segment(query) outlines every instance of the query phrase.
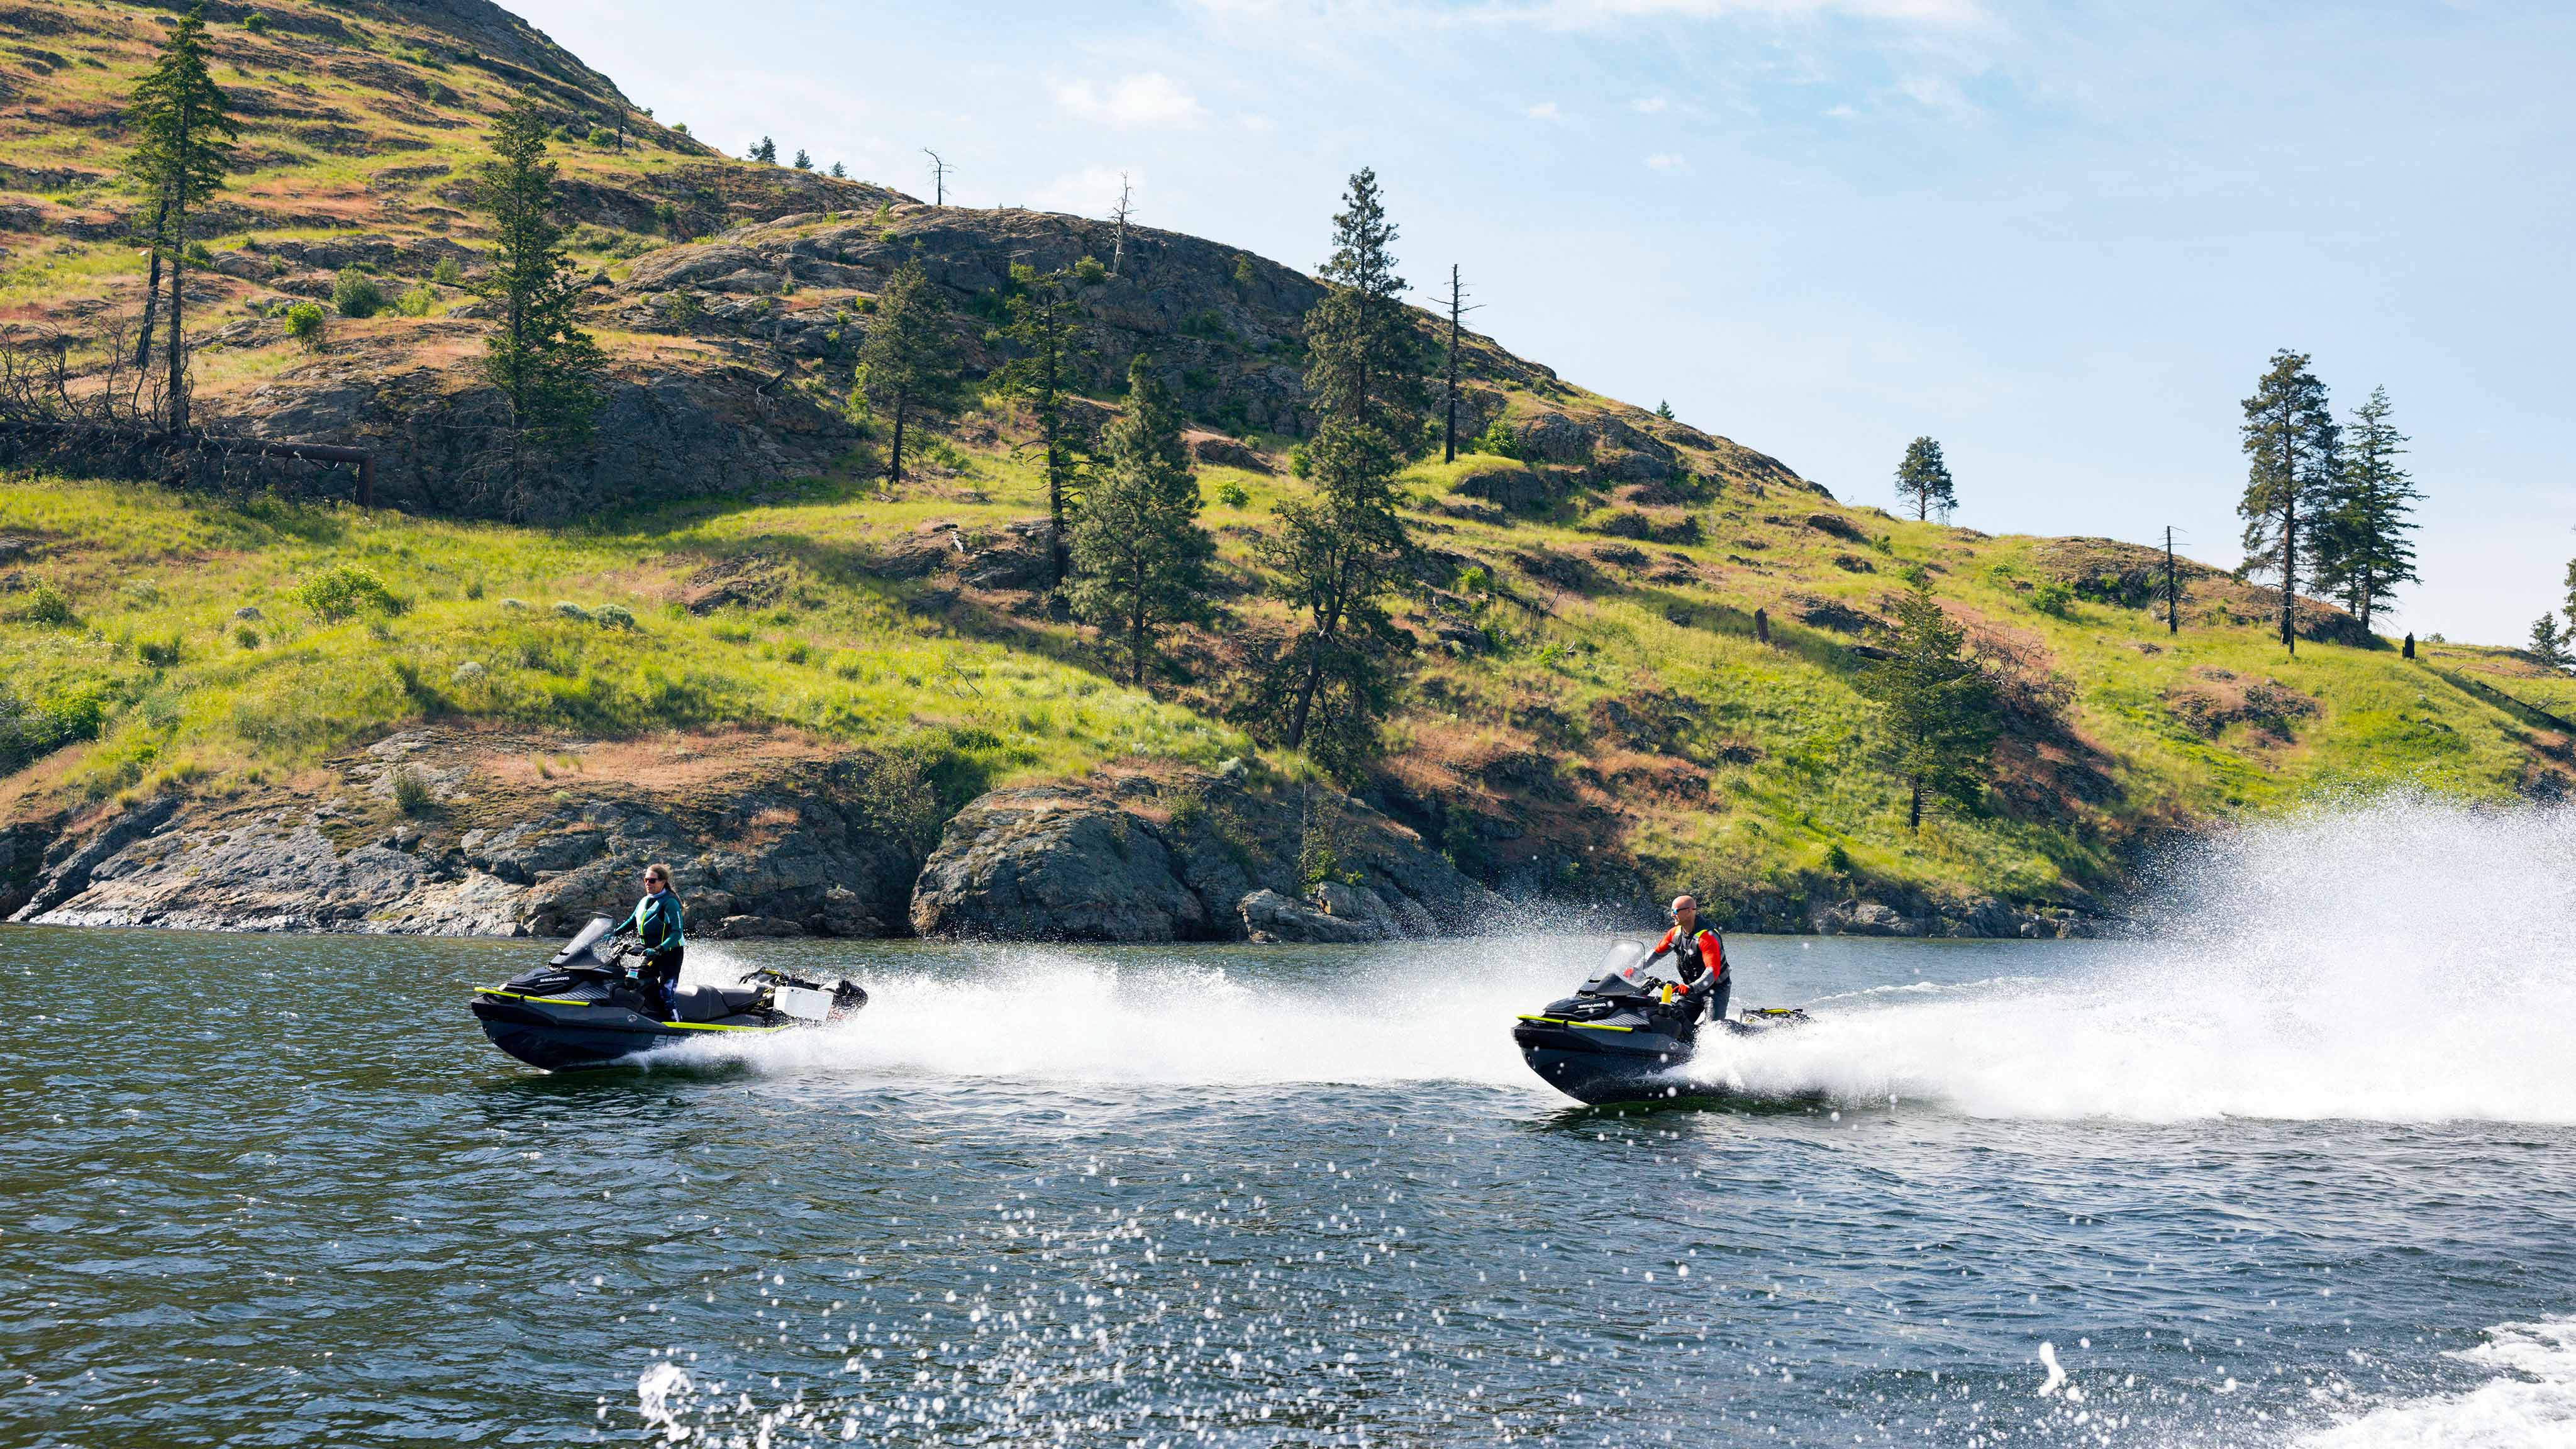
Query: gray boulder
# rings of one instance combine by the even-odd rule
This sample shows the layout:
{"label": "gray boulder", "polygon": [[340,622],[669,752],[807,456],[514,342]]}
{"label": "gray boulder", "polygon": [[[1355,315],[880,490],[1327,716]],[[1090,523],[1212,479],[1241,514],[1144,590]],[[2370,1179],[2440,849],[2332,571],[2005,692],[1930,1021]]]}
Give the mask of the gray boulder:
{"label": "gray boulder", "polygon": [[1385,940],[1388,934],[1370,922],[1338,917],[1265,888],[1243,896],[1238,908],[1247,941],[1334,944],[1354,944]]}
{"label": "gray boulder", "polygon": [[1200,939],[1210,934],[1209,915],[1201,899],[1179,880],[1164,841],[1140,820],[1091,794],[1056,785],[997,790],[978,799],[950,821],[915,886],[909,916],[921,935],[1019,939],[1136,942]]}

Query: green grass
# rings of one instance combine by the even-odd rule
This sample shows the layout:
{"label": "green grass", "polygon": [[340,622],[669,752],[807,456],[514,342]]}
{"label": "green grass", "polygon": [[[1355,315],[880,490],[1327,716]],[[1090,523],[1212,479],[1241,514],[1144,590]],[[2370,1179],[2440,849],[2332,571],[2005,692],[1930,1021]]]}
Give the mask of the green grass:
{"label": "green grass", "polygon": [[[72,600],[78,624],[0,623],[0,665],[22,698],[40,703],[96,692],[112,702],[103,737],[65,762],[64,788],[89,797],[168,782],[258,781],[407,719],[459,716],[611,736],[737,724],[780,724],[855,743],[920,747],[957,754],[983,778],[1073,774],[1109,758],[1146,756],[1208,763],[1249,748],[1240,735],[1044,655],[951,635],[943,625],[909,616],[889,587],[824,582],[807,562],[790,562],[779,603],[694,617],[665,601],[673,579],[737,544],[810,524],[798,537],[829,544],[828,509],[783,509],[650,529],[578,536],[273,503],[235,506],[179,497],[149,486],[42,479],[13,486],[0,506],[0,530],[48,538],[56,557],[37,569]],[[302,599],[306,581],[342,566],[366,569],[403,602],[399,613],[363,609],[334,621]],[[557,602],[628,609],[632,628],[557,612]]]}

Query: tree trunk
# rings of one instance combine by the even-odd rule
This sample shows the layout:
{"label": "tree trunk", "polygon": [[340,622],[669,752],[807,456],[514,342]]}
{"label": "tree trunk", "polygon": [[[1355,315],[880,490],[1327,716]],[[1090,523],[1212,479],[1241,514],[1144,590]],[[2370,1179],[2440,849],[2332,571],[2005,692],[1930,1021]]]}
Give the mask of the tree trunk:
{"label": "tree trunk", "polygon": [[1918,833],[1922,814],[1923,783],[1920,776],[1915,776],[1911,782],[1909,813],[1909,831]]}
{"label": "tree trunk", "polygon": [[2282,555],[2282,578],[2283,600],[2281,619],[2281,640],[2290,653],[2295,656],[2295,568],[2297,549],[2297,504],[2294,496],[2285,504]]}
{"label": "tree trunk", "polygon": [[889,456],[888,487],[889,491],[899,487],[902,481],[902,455],[905,420],[905,399],[898,394],[894,411],[894,423]]}
{"label": "tree trunk", "polygon": [[156,206],[150,232],[151,248],[145,305],[140,322],[140,330],[133,364],[138,370],[147,367],[151,360],[158,308],[168,203],[165,195]]}
{"label": "tree trunk", "polygon": [[1144,689],[1146,646],[1146,628],[1147,622],[1145,614],[1140,610],[1131,617],[1131,632],[1130,636],[1132,684],[1140,690]]}
{"label": "tree trunk", "polygon": [[1065,582],[1066,566],[1062,488],[1062,467],[1059,454],[1060,406],[1057,390],[1057,353],[1061,343],[1051,329],[1047,340],[1043,383],[1041,421],[1046,471],[1050,520],[1049,555],[1051,588],[1061,590]]}
{"label": "tree trunk", "polygon": [[179,199],[171,206],[170,300],[167,350],[169,431],[175,435],[185,433],[189,426],[189,402],[186,389],[183,325],[183,293],[185,214],[184,199]]}

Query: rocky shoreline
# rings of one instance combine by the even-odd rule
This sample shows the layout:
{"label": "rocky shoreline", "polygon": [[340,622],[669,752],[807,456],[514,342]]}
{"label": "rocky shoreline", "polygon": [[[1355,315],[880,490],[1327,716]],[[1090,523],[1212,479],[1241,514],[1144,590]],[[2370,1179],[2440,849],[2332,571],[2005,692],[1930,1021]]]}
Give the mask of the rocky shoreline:
{"label": "rocky shoreline", "polygon": [[[931,832],[918,811],[899,810],[869,759],[761,733],[654,745],[563,742],[432,727],[397,734],[330,763],[329,782],[237,801],[162,796],[86,813],[0,826],[0,917],[31,924],[514,937],[567,935],[591,915],[628,909],[644,860],[673,865],[699,937],[932,937],[1021,941],[1358,943],[1490,932],[1530,911],[1469,878],[1406,826],[1327,786],[1260,779],[1237,761],[1217,771],[1106,772],[1085,780],[1008,786],[975,796]],[[1890,937],[2061,937],[2093,934],[2091,921],[2072,912],[2003,904],[1765,901],[1737,910],[1733,928]],[[1638,928],[1654,918],[1646,903],[1581,913],[1602,924]]]}

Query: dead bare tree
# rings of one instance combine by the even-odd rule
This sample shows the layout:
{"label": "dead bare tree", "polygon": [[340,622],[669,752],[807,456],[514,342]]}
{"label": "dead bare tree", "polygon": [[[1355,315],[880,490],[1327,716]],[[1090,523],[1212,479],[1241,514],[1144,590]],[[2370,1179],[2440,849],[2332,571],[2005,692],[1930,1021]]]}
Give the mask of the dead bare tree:
{"label": "dead bare tree", "polygon": [[944,206],[944,189],[946,176],[953,170],[936,151],[924,147],[922,152],[931,158],[931,165],[934,181],[934,206]]}
{"label": "dead bare tree", "polygon": [[1132,214],[1132,190],[1127,173],[1122,172],[1120,196],[1111,217],[1116,226],[1113,244],[1113,256],[1108,268],[1108,276],[1118,276],[1123,254],[1123,242]]}
{"label": "dead bare tree", "polygon": [[1459,357],[1461,337],[1461,319],[1464,313],[1481,308],[1465,305],[1459,267],[1453,263],[1450,294],[1446,306],[1449,324],[1445,371],[1444,462],[1455,461],[1459,388]]}

